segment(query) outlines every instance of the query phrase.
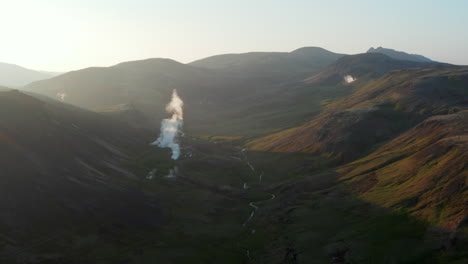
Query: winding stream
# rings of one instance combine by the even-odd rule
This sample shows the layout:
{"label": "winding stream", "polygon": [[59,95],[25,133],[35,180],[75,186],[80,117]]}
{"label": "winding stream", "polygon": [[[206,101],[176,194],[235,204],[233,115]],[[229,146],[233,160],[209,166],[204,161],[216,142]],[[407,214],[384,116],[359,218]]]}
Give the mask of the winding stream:
{"label": "winding stream", "polygon": [[[255,215],[256,211],[260,208],[256,205],[253,203],[258,203],[267,201],[272,200],[276,198],[275,194],[270,193],[271,197],[270,199],[257,201],[253,202],[253,201],[249,203],[249,206],[254,209],[252,209],[251,213],[247,219],[246,219],[242,225],[244,227],[246,227],[248,223],[252,220]],[[256,172],[254,167],[250,162],[247,157],[245,153],[246,149],[242,149],[241,152],[245,161],[247,166],[255,173]],[[246,249],[246,255],[249,261],[250,260],[252,259],[250,253],[251,253],[250,249]],[[259,175],[258,183],[261,184],[263,175],[265,175],[264,174],[263,170]],[[244,183],[244,190],[246,190],[250,188],[247,184],[248,183]],[[252,228],[251,231],[251,235],[255,234],[256,230]]]}

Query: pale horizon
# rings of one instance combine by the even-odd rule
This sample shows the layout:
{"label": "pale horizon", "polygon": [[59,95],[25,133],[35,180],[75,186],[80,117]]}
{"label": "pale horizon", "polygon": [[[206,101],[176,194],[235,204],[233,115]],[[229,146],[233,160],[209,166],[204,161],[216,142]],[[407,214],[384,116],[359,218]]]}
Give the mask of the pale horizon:
{"label": "pale horizon", "polygon": [[62,72],[91,67],[105,67],[123,62],[153,58],[168,58],[184,63],[219,54],[263,51],[287,52],[303,47],[311,46],[320,47],[337,53],[350,54],[364,53],[371,47],[383,47],[422,55],[436,61],[462,65],[468,65],[468,32],[463,28],[468,22],[463,11],[468,9],[468,4],[458,0],[448,3],[436,1],[395,1],[387,3],[366,0],[343,3],[336,1],[306,1],[300,0],[289,2],[263,0],[252,3],[246,0],[220,3],[216,1],[149,1],[145,0],[131,1],[63,1],[53,0],[45,2],[32,0],[22,0],[3,4],[0,19],[0,30],[4,41],[0,50],[0,62],[15,64],[26,68],[43,71]]}

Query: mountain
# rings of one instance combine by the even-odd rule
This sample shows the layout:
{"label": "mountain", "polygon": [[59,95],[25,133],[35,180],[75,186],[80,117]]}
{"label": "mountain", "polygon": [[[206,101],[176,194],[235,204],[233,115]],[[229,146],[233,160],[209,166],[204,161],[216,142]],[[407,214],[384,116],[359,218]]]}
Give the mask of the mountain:
{"label": "mountain", "polygon": [[[387,207],[407,210],[412,214],[427,220],[438,227],[453,233],[466,226],[466,209],[468,190],[464,187],[468,174],[466,163],[468,159],[468,137],[466,133],[468,129],[468,111],[462,111],[457,113],[430,117],[365,157],[340,168],[341,178],[358,196],[367,201]],[[454,243],[457,238],[451,237],[449,242]]]}
{"label": "mountain", "polygon": [[251,141],[247,146],[252,150],[286,152],[308,152],[317,153],[335,159],[340,162],[349,162],[361,156],[376,146],[390,139],[428,117],[437,114],[444,114],[468,107],[468,71],[467,67],[447,66],[437,66],[428,68],[406,69],[392,72],[356,87],[352,94],[329,104],[319,115],[306,124]]}
{"label": "mountain", "polygon": [[408,54],[408,53],[387,48],[380,47],[376,48],[371,47],[367,52],[368,53],[379,53],[384,54],[395,59],[402,60],[410,61],[423,62],[432,62],[432,60],[428,58],[421,55],[415,54]]}
{"label": "mountain", "polygon": [[[249,133],[261,133],[300,124],[306,116],[317,112],[317,107],[309,109],[310,102],[302,95],[314,93],[304,85],[303,79],[336,60],[340,55],[318,48],[304,48],[288,53],[258,53],[235,55],[224,55],[188,64],[184,64],[168,59],[152,59],[123,63],[110,67],[89,68],[64,74],[48,80],[38,81],[24,87],[25,90],[53,97],[65,95],[64,101],[91,110],[104,112],[130,118],[130,123],[135,123],[132,117],[137,112],[142,123],[134,125],[156,128],[159,119],[165,116],[164,107],[170,96],[172,89],[176,89],[182,98],[187,98],[185,105],[187,112],[186,119],[187,127],[192,129],[193,133],[202,134],[212,133],[216,135],[243,136]],[[318,101],[339,97],[341,86],[336,89],[319,88],[315,93]],[[224,62],[226,56],[237,62],[233,67],[216,66],[219,60]],[[284,115],[285,108],[298,114],[301,118],[291,119]],[[259,113],[264,110],[263,116],[269,118],[263,122],[261,127],[258,123],[259,117],[253,113]],[[300,104],[295,99],[304,97]],[[244,113],[250,113],[246,121]],[[124,111],[133,111],[125,115]],[[286,91],[293,89],[300,92]],[[278,96],[279,92],[284,96]]]}
{"label": "mountain", "polygon": [[[334,63],[312,76],[304,80],[308,83],[315,84],[333,84],[340,83],[349,84],[355,81],[364,82],[370,79],[374,79],[382,76],[390,71],[411,68],[422,68],[437,65],[436,63],[426,62],[419,62],[399,60],[383,54],[377,53],[365,53],[363,54],[351,55],[345,56],[339,59]],[[346,78],[351,78],[351,80],[347,82]]]}
{"label": "mountain", "polygon": [[[25,90],[53,97],[64,96],[63,101],[91,110],[105,112],[109,114],[114,113],[122,117],[132,118],[128,122],[135,123],[133,117],[136,112],[143,123],[137,124],[139,126],[156,128],[160,119],[166,115],[164,109],[173,89],[177,89],[181,97],[194,98],[186,103],[187,108],[200,105],[206,102],[212,101],[214,97],[222,99],[228,97],[230,92],[236,93],[235,89],[228,89],[237,83],[233,78],[213,73],[207,70],[190,66],[168,59],[150,59],[141,61],[127,62],[110,67],[98,67],[69,72],[48,80],[38,81],[24,87]],[[225,87],[224,91],[218,91],[217,87]],[[133,111],[127,115],[126,111]]]}
{"label": "mountain", "polygon": [[[222,55],[208,58],[185,65],[169,59],[152,59],[123,63],[110,67],[96,67],[70,72],[48,80],[36,82],[26,86],[26,90],[43,94],[54,97],[59,93],[66,93],[66,101],[93,110],[132,102],[136,104],[162,104],[160,96],[167,96],[172,89],[177,89],[182,96],[194,96],[198,104],[215,100],[236,98],[260,90],[264,90],[278,79],[285,80],[285,74],[290,77],[298,75],[308,75],[339,58],[341,55],[318,48],[303,48],[289,53],[251,53],[236,55]],[[147,99],[151,97],[151,102]]]}
{"label": "mountain", "polygon": [[5,63],[0,63],[0,85],[12,87],[18,87],[23,86],[32,82],[40,80],[48,79],[55,76],[49,73],[37,71],[21,67],[17,65]]}
{"label": "mountain", "polygon": [[[468,86],[468,68],[438,64],[422,68],[413,68],[390,71],[378,79],[357,77],[365,81],[353,83],[351,94],[328,103],[321,112],[308,123],[247,142],[246,148],[258,156],[277,154],[290,157],[282,160],[271,158],[260,170],[272,167],[268,174],[275,170],[280,174],[290,175],[288,180],[272,186],[270,190],[281,198],[282,203],[272,207],[263,220],[264,225],[273,225],[277,220],[278,228],[271,227],[275,243],[271,243],[269,252],[264,254],[265,263],[278,261],[273,253],[281,250],[280,241],[288,245],[288,255],[290,263],[325,263],[331,259],[331,263],[367,263],[371,258],[374,263],[455,263],[467,257],[467,195],[466,180],[467,176]],[[296,167],[290,167],[293,161],[297,162]],[[311,88],[319,84],[311,82]],[[274,220],[266,220],[273,215]]]}
{"label": "mountain", "polygon": [[231,74],[244,76],[244,77],[260,79],[265,81],[280,80],[284,81],[296,78],[301,78],[310,74],[330,64],[344,55],[335,53],[318,47],[303,47],[290,52],[253,52],[237,54],[228,54],[218,55],[206,58],[189,63],[189,65],[203,68],[220,70]]}
{"label": "mountain", "polygon": [[141,61],[123,63],[110,67],[95,67],[66,73],[48,80],[39,81],[26,86],[24,89],[52,97],[56,97],[57,93],[62,93],[66,94],[65,101],[79,106],[94,110],[98,109],[131,102],[149,101],[153,104],[163,104],[161,96],[165,93],[170,93],[171,89],[187,90],[188,86],[192,86],[194,90],[203,85],[211,77],[216,78],[215,76],[211,76],[203,70],[181,64],[175,61],[164,59],[150,59]]}

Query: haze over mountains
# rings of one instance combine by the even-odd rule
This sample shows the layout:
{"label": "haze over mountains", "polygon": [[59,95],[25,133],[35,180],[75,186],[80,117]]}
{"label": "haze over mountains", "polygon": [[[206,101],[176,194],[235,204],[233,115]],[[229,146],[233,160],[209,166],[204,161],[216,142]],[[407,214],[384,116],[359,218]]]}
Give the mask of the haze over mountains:
{"label": "haze over mountains", "polygon": [[[436,62],[421,56],[380,48],[356,55],[337,54],[318,47],[306,47],[289,52],[259,52],[219,55],[184,64],[168,59],[151,59],[121,63],[110,67],[91,67],[27,84],[19,91],[0,91],[0,154],[2,166],[1,191],[4,195],[0,225],[0,260],[11,263],[371,263],[462,263],[468,256],[467,210],[468,96],[468,67]],[[160,120],[167,115],[164,109],[175,88],[184,102],[184,123],[180,158],[172,161],[170,151],[149,145],[159,134]]]}
{"label": "haze over mountains", "polygon": [[45,79],[48,79],[60,74],[60,73],[51,72],[37,71],[21,67],[17,65],[5,63],[0,62],[0,86],[19,87],[23,86],[32,82]]}

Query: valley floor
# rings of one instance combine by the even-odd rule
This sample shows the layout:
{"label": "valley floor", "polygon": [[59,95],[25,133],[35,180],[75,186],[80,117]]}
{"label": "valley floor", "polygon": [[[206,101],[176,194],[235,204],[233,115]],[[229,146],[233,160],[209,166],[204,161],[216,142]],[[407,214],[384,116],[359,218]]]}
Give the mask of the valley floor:
{"label": "valley floor", "polygon": [[[395,212],[357,198],[341,183],[333,164],[323,158],[305,153],[273,153],[248,151],[228,143],[220,143],[189,136],[183,139],[182,157],[176,161],[169,160],[170,154],[168,149],[148,148],[127,165],[138,176],[138,180],[129,180],[128,184],[140,190],[161,216],[161,221],[149,227],[99,222],[88,223],[69,229],[59,229],[45,236],[32,238],[27,246],[1,252],[2,263],[110,263],[142,264],[147,263],[457,263],[466,256],[459,243],[448,249],[437,238],[437,233],[429,224],[410,216],[403,211]],[[122,214],[133,214],[131,210]]]}
{"label": "valley floor", "polygon": [[157,228],[147,229],[112,226],[85,227],[66,238],[57,238],[52,234],[49,239],[33,244],[31,248],[15,253],[16,257],[29,251],[50,252],[49,256],[42,254],[42,263],[105,263],[448,263],[462,258],[459,252],[452,256],[453,250],[444,250],[427,224],[403,212],[396,212],[371,204],[352,195],[339,183],[333,167],[320,157],[306,154],[292,154],[249,152],[228,144],[219,144],[195,138],[185,137],[184,142],[183,157],[177,161],[159,162],[169,156],[167,150],[151,149],[141,155],[131,166],[140,177],[140,181],[134,183],[150,200],[154,200],[162,214],[163,221]]}

